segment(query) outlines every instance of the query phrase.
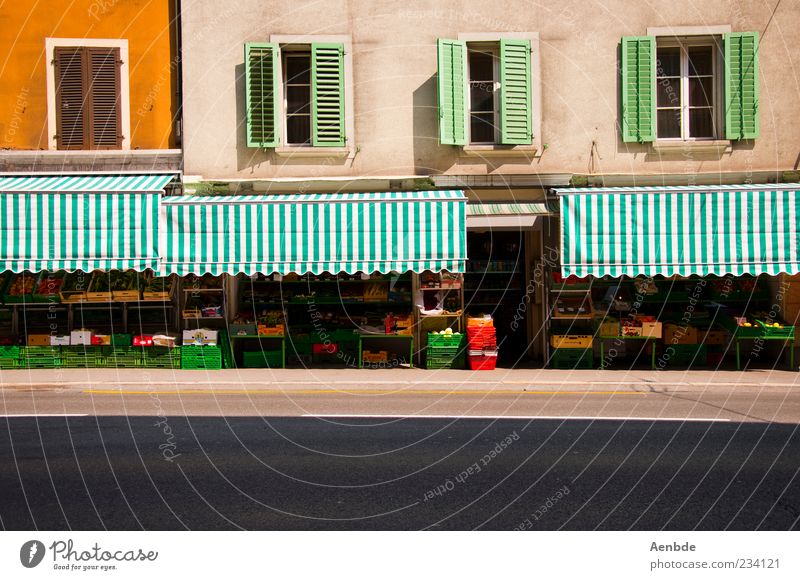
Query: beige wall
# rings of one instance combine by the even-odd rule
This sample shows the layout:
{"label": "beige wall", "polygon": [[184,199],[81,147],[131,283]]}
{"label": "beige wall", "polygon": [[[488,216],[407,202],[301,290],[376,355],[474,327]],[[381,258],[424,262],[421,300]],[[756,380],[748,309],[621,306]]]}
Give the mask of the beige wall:
{"label": "beige wall", "polygon": [[[800,27],[800,0],[784,0],[770,23],[772,3],[731,0],[644,2],[637,0],[568,0],[534,3],[517,1],[331,0],[312,2],[304,0],[237,0],[193,0],[183,2],[185,173],[211,179],[267,179],[297,177],[353,177],[369,175],[504,174],[532,173],[621,174],[689,174],[727,172],[785,171],[796,168],[800,154],[800,52],[796,47],[796,32]],[[657,154],[650,145],[622,144],[617,131],[618,97],[617,53],[621,35],[645,35],[648,27],[729,25],[733,31],[757,31],[763,35],[760,49],[761,137],[753,143],[737,143],[720,153],[680,150],[665,156]],[[278,156],[273,152],[247,148],[244,144],[243,43],[266,40],[272,35],[348,35],[352,38],[356,152],[351,157],[303,158]],[[459,148],[439,145],[436,106],[436,40],[472,32],[539,32],[541,54],[542,134],[534,136],[540,149],[535,157],[466,157]]]}

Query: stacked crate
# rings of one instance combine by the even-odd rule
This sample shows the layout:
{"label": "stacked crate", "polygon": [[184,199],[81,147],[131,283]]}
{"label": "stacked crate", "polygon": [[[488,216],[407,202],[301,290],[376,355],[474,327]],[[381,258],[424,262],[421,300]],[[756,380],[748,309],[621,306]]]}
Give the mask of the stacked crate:
{"label": "stacked crate", "polygon": [[20,349],[20,356],[19,363],[21,368],[56,368],[62,366],[61,348],[57,346],[22,346]]}
{"label": "stacked crate", "polygon": [[14,369],[19,368],[20,348],[19,346],[0,346],[0,370]]}
{"label": "stacked crate", "polygon": [[222,354],[221,349],[217,346],[206,345],[202,346],[190,345],[183,345],[180,350],[181,364],[181,369],[204,370],[218,370],[222,368]]}
{"label": "stacked crate", "polygon": [[142,366],[145,368],[181,368],[182,364],[181,351],[180,347],[171,348],[171,347],[154,346],[150,347],[142,348]]}
{"label": "stacked crate", "polygon": [[429,333],[427,340],[426,367],[430,369],[453,368],[463,369],[465,365],[466,343],[466,336],[462,334],[447,334]]}
{"label": "stacked crate", "polygon": [[98,349],[95,358],[95,366],[99,368],[141,368],[143,363],[141,349],[134,347],[119,347],[103,346]]}
{"label": "stacked crate", "polygon": [[496,337],[496,330],[490,317],[483,318],[468,318],[467,325],[467,333],[469,360],[471,370],[495,370],[498,352]]}
{"label": "stacked crate", "polygon": [[553,347],[551,359],[551,367],[558,369],[577,369],[581,368],[585,369],[592,368],[593,356],[593,337],[590,335],[553,335],[551,338],[551,346]]}

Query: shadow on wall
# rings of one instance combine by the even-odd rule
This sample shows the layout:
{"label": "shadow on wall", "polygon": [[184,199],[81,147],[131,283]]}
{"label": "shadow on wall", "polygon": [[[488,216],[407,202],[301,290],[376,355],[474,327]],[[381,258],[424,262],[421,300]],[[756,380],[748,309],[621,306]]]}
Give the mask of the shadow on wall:
{"label": "shadow on wall", "polygon": [[346,156],[329,155],[324,147],[317,148],[319,155],[310,156],[279,156],[271,149],[247,147],[246,126],[246,117],[245,70],[243,62],[235,67],[235,82],[237,126],[236,144],[237,150],[237,171],[248,171],[252,175],[263,165],[271,166],[270,176],[277,176],[277,168],[285,166],[305,166],[309,169],[305,172],[310,176],[325,175],[320,168],[331,166],[342,166],[352,161]]}
{"label": "shadow on wall", "polygon": [[235,87],[236,109],[237,128],[236,133],[237,165],[237,171],[245,171],[249,169],[249,173],[253,174],[256,167],[266,163],[270,163],[270,153],[264,149],[247,147],[246,130],[246,115],[245,72],[245,68],[243,63],[235,65],[235,77],[234,81]]}
{"label": "shadow on wall", "polygon": [[413,92],[413,136],[414,170],[416,175],[435,175],[449,172],[476,174],[490,174],[509,166],[531,166],[538,157],[513,154],[506,156],[494,154],[491,158],[477,156],[464,156],[460,146],[441,145],[439,141],[439,128],[437,86],[437,76],[433,75]]}

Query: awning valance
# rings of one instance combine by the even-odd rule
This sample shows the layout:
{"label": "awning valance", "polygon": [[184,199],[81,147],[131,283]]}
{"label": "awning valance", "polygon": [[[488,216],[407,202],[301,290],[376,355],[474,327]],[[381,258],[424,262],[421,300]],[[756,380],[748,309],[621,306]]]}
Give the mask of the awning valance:
{"label": "awning valance", "polygon": [[558,190],[562,217],[562,274],[582,276],[726,275],[800,273],[798,257],[798,217],[797,204],[800,184],[704,187],[655,187]]}
{"label": "awning valance", "polygon": [[165,198],[162,204],[162,274],[241,273],[287,273],[425,271],[463,272],[466,257],[465,196],[461,190],[408,192],[229,196],[182,196]]}
{"label": "awning valance", "polygon": [[24,271],[57,270],[132,269],[141,270],[158,267],[158,219],[161,190],[175,176],[171,175],[74,175],[70,176],[0,176],[0,231],[4,237],[0,249],[0,270]]}
{"label": "awning valance", "polygon": [[467,208],[467,227],[474,229],[514,229],[532,227],[539,216],[554,214],[546,203],[524,202],[506,202],[504,203],[468,203]]}

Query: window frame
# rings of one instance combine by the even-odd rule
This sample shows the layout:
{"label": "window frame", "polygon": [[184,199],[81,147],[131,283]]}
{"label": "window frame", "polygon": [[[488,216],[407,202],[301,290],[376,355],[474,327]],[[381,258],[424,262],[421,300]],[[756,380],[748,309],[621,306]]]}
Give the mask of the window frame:
{"label": "window frame", "polygon": [[[275,44],[279,47],[279,57],[277,61],[281,81],[277,89],[277,101],[280,107],[281,127],[278,144],[273,150],[278,156],[298,156],[321,157],[352,156],[355,152],[355,129],[354,90],[352,52],[352,40],[350,35],[280,35],[270,35],[269,42]],[[284,51],[310,50],[313,43],[340,43],[344,48],[343,62],[344,68],[345,133],[345,147],[327,147],[315,146],[311,143],[307,144],[287,144],[286,119],[285,73],[283,69],[283,55]]]}
{"label": "window frame", "polygon": [[[455,38],[468,44],[487,43],[496,43],[498,52],[497,66],[499,67],[499,58],[500,40],[506,39],[529,40],[531,51],[530,65],[531,95],[531,120],[532,144],[506,145],[500,144],[497,137],[495,143],[487,144],[472,144],[469,139],[471,135],[471,129],[466,144],[459,147],[463,156],[502,156],[512,154],[529,156],[538,151],[545,141],[542,132],[542,98],[540,38],[538,32],[459,32]],[[466,122],[469,123],[470,96],[467,96],[467,115]],[[499,100],[496,106],[498,110],[500,105]],[[467,85],[469,72],[467,69]],[[499,70],[497,76],[499,82]],[[499,131],[499,119],[497,125]]]}
{"label": "window frame", "polygon": [[[658,51],[663,48],[679,48],[680,74],[679,78],[680,94],[680,137],[659,137],[658,122],[658,110],[671,109],[675,107],[658,107],[658,91],[659,75],[657,65],[655,70],[653,95],[656,100],[655,107],[656,113],[655,126],[656,142],[666,143],[701,142],[719,141],[724,138],[724,105],[720,106],[724,101],[724,58],[723,39],[722,35],[700,35],[692,36],[677,35],[668,37],[656,36],[655,59],[658,64]],[[710,137],[690,137],[689,70],[688,49],[692,47],[710,47],[712,51],[712,121],[714,125],[714,134]]]}
{"label": "window frame", "polygon": [[[468,146],[501,145],[500,110],[500,40],[494,42],[467,42],[467,116]],[[473,81],[472,79],[469,55],[470,51],[487,53],[491,52],[492,59],[493,111],[493,119],[494,137],[492,142],[478,141],[472,141],[472,82],[480,83],[486,81]]]}
{"label": "window frame", "polygon": [[[45,42],[47,98],[48,138],[48,150],[61,151],[118,151],[131,149],[130,134],[130,93],[128,39],[57,38],[47,37]],[[120,144],[118,148],[101,147],[103,148],[59,149],[57,135],[58,128],[57,105],[57,84],[55,72],[55,56],[56,48],[99,48],[118,49],[120,61],[119,75],[120,81],[119,86]]]}
{"label": "window frame", "polygon": [[[313,147],[312,136],[312,103],[313,97],[311,93],[311,75],[313,74],[311,70],[311,45],[301,45],[288,45],[285,49],[283,45],[279,45],[281,89],[281,132],[278,134],[284,138],[279,140],[282,146],[291,147]],[[290,114],[288,110],[288,104],[287,85],[289,84],[287,74],[286,59],[301,56],[308,56],[309,66],[309,79],[308,86],[309,90],[308,109],[307,115],[309,122],[309,128],[308,141],[304,143],[289,143],[288,139],[289,137],[288,124]]]}

